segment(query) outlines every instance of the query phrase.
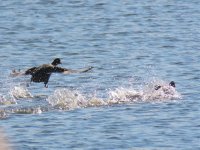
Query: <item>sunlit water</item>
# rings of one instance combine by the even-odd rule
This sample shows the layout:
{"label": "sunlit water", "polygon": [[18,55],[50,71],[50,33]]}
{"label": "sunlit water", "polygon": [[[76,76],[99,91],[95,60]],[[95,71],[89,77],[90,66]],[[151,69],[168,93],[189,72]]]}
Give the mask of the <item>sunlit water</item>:
{"label": "sunlit water", "polygon": [[[0,58],[1,62],[0,69],[0,125],[4,130],[14,150],[82,149],[158,149],[200,149],[200,81],[200,8],[200,2],[196,0],[188,1],[184,0],[172,1],[165,0],[121,1],[110,1],[106,0],[100,1],[65,0],[55,1],[48,0],[24,1],[9,1],[0,1]],[[50,79],[48,88],[44,88],[43,83],[30,83],[30,76],[13,78],[9,76],[13,68],[22,70],[45,63],[50,63],[56,57],[61,58],[62,67],[76,69],[93,66],[93,70],[86,73],[65,75],[59,74],[53,74]],[[176,89],[172,88],[167,84],[172,80],[176,82]],[[154,90],[154,85],[162,85],[164,89]]]}

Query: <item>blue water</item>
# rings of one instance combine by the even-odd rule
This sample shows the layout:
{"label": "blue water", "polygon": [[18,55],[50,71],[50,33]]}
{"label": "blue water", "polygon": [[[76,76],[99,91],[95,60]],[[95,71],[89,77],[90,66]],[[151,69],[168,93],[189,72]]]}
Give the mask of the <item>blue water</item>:
{"label": "blue water", "polygon": [[[200,1],[196,0],[146,0],[140,1],[132,0],[116,1],[103,0],[99,2],[90,0],[60,0],[56,1],[50,0],[22,1],[12,0],[8,1],[0,0],[0,58],[1,62],[0,69],[0,126],[4,131],[13,150],[23,150],[86,149],[90,150],[97,149],[125,149],[130,150],[134,149],[163,150],[191,149],[196,150],[200,149],[200,83],[200,8]],[[41,83],[33,83],[28,86],[31,76],[13,78],[9,76],[13,68],[25,70],[31,67],[46,63],[51,63],[53,58],[61,58],[62,63],[61,67],[76,69],[93,66],[93,70],[86,73],[65,75],[61,74],[53,74],[50,79],[48,89]],[[152,90],[153,84],[162,84],[166,86],[172,80],[176,82],[176,89],[167,93]]]}

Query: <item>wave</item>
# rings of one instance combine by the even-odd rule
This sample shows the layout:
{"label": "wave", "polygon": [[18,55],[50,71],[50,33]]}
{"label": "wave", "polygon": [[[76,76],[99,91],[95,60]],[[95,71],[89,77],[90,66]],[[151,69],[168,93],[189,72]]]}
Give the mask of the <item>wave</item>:
{"label": "wave", "polygon": [[15,99],[26,98],[33,98],[32,94],[30,93],[26,87],[22,86],[14,86],[14,87],[10,89],[10,93]]}
{"label": "wave", "polygon": [[[95,96],[88,97],[83,95],[83,94],[78,91],[75,91],[64,88],[55,90],[53,94],[48,97],[47,100],[50,105],[55,108],[62,109],[67,109],[67,110],[84,107],[94,107],[106,105],[111,105],[115,104],[141,102],[160,102],[172,100],[181,99],[181,94],[177,92],[175,88],[168,85],[167,83],[163,82],[155,82],[155,81],[148,84],[147,84],[140,90],[132,88],[122,88],[124,87],[117,88],[108,92],[108,98],[104,99],[98,98]],[[158,90],[154,90],[154,86],[158,84],[162,87]]]}
{"label": "wave", "polygon": [[9,92],[3,95],[0,95],[0,105],[4,105],[17,104],[17,101],[15,100],[26,98],[33,98],[32,94],[30,93],[26,87],[22,86],[15,86],[13,87],[8,91]]}
{"label": "wave", "polygon": [[85,97],[77,91],[72,91],[68,89],[64,88],[62,89],[56,89],[53,94],[54,95],[49,96],[47,99],[48,102],[53,106],[60,109],[72,109],[84,106],[86,101],[85,102]]}
{"label": "wave", "polygon": [[41,114],[42,112],[42,111],[41,107],[36,107],[34,108],[18,108],[12,109],[12,113],[21,114]]}
{"label": "wave", "polygon": [[[0,119],[3,119],[9,116],[10,113],[21,114],[40,114],[45,111],[48,111],[53,109],[66,110],[71,110],[79,108],[107,106],[117,104],[139,103],[142,102],[164,102],[173,100],[177,100],[182,98],[181,94],[173,87],[168,85],[169,84],[161,80],[154,80],[150,82],[139,88],[129,87],[121,87],[111,90],[107,91],[107,97],[105,94],[105,98],[98,98],[95,94],[91,93],[87,95],[82,94],[79,90],[71,90],[67,88],[60,88],[55,90],[51,95],[47,96],[41,95],[43,96],[33,96],[25,86],[15,86],[9,90],[8,95],[0,95]],[[161,85],[161,89],[155,90],[155,85]],[[29,101],[33,99],[35,101]],[[26,99],[26,101],[23,100]]]}
{"label": "wave", "polygon": [[11,97],[2,95],[0,95],[0,105],[7,105],[16,104],[17,103],[15,99]]}

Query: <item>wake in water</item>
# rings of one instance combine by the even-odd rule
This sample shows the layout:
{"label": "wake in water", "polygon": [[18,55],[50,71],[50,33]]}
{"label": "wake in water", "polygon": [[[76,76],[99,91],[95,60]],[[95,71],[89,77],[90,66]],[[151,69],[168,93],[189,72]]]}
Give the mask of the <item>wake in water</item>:
{"label": "wake in water", "polygon": [[[39,114],[44,111],[48,111],[52,109],[67,110],[71,110],[79,108],[92,107],[96,107],[108,105],[121,104],[133,103],[148,102],[163,102],[173,100],[181,99],[181,94],[177,92],[175,88],[171,86],[167,83],[161,80],[157,80],[149,83],[140,88],[126,88],[120,87],[113,90],[108,91],[107,98],[102,99],[95,96],[88,96],[81,93],[80,91],[72,90],[65,88],[56,89],[51,95],[46,98],[37,96],[32,96],[32,95],[25,86],[15,86],[10,89],[8,96],[0,95],[0,118],[6,118],[10,113],[25,114]],[[29,106],[30,101],[28,103],[29,105],[24,104],[27,100],[32,100],[33,105]],[[154,89],[158,85],[161,87],[158,89]],[[39,104],[37,99],[40,99],[41,102]],[[21,104],[19,106],[18,102]]]}
{"label": "wake in water", "polygon": [[[47,100],[51,105],[53,107],[61,109],[71,109],[85,107],[91,107],[107,105],[119,104],[123,103],[154,102],[160,102],[172,100],[181,99],[181,94],[177,92],[175,88],[171,86],[167,83],[163,81],[154,81],[144,86],[141,90],[137,90],[133,88],[123,88],[121,87],[114,90],[110,90],[108,93],[108,98],[104,99],[96,98],[98,97],[93,96],[89,98],[77,91],[72,91],[68,89],[62,88],[64,89],[57,89],[54,93],[54,94],[48,97]],[[161,87],[160,89],[156,90],[154,89],[155,85],[160,85]]]}
{"label": "wake in water", "polygon": [[[162,101],[166,101],[178,99],[181,99],[181,94],[177,92],[175,88],[169,85],[167,84],[169,83],[162,82],[158,81],[160,82],[152,82],[146,85],[140,90],[136,90],[132,88],[118,88],[113,91],[110,91],[109,94],[111,100],[117,103],[126,102],[151,102]],[[155,90],[155,85],[157,85],[161,86],[161,88],[157,90]]]}
{"label": "wake in water", "polygon": [[26,87],[22,86],[13,86],[15,87],[11,88],[10,93],[15,99],[26,98],[33,98],[33,97]]}

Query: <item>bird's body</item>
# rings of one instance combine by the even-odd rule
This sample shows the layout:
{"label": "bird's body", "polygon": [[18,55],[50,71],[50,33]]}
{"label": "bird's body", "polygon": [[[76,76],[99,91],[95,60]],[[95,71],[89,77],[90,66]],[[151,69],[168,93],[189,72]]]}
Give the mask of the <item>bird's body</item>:
{"label": "bird's body", "polygon": [[34,67],[27,70],[26,69],[25,75],[29,75],[33,76],[31,78],[31,82],[44,82],[46,88],[47,86],[47,84],[52,73],[63,73],[69,69],[67,69],[55,66],[51,64],[45,64],[43,65],[42,65],[38,67]]}

